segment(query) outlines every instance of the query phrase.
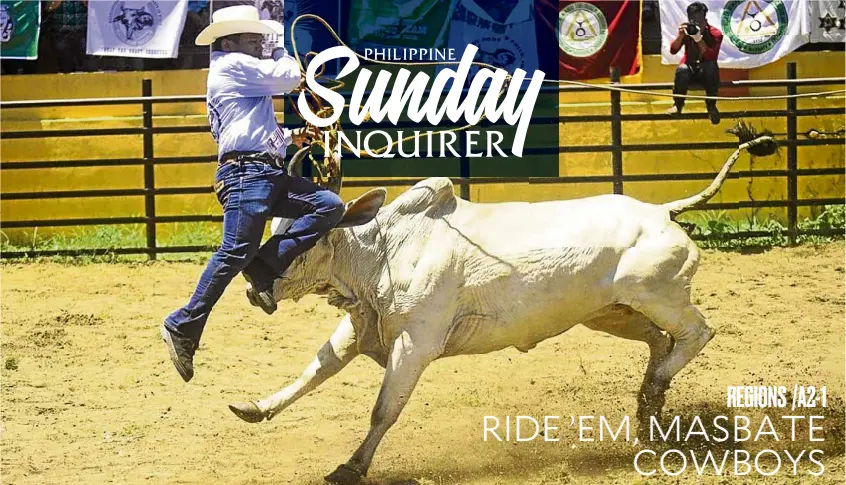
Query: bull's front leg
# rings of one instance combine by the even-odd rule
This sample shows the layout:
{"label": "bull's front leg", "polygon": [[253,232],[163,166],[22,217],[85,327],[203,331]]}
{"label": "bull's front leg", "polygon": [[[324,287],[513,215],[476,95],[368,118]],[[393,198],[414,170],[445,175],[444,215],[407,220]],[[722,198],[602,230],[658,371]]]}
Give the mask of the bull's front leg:
{"label": "bull's front leg", "polygon": [[348,313],[341,321],[329,340],[322,346],[313,360],[297,380],[280,391],[264,399],[258,401],[233,404],[229,406],[230,410],[243,420],[253,423],[260,422],[265,419],[270,419],[284,410],[300,398],[308,393],[346,366],[358,353],[355,331]]}
{"label": "bull's front leg", "polygon": [[432,346],[420,346],[407,332],[403,332],[394,342],[383,382],[372,414],[369,432],[362,443],[346,464],[341,465],[324,479],[330,483],[337,485],[357,485],[367,473],[377,446],[386,433],[397,420],[402,410],[409,399],[418,380],[427,366],[437,357],[437,352]]}

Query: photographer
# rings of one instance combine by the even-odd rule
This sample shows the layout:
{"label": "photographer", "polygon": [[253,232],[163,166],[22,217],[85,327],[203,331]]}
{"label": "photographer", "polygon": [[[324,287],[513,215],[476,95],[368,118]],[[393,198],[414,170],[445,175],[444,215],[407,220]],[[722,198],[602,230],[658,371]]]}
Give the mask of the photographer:
{"label": "photographer", "polygon": [[[682,23],[679,27],[677,36],[673,41],[670,47],[670,54],[676,54],[684,46],[685,52],[680,64],[676,71],[675,76],[673,93],[679,95],[687,94],[689,84],[691,80],[699,82],[703,87],[707,96],[717,96],[720,79],[717,61],[723,35],[717,28],[708,24],[706,17],[707,8],[702,2],[694,2],[687,7],[688,22]],[[706,100],[707,111],[712,124],[719,124],[720,117],[715,100]],[[683,97],[674,97],[674,106],[667,110],[668,115],[678,114],[682,112],[685,102]]]}

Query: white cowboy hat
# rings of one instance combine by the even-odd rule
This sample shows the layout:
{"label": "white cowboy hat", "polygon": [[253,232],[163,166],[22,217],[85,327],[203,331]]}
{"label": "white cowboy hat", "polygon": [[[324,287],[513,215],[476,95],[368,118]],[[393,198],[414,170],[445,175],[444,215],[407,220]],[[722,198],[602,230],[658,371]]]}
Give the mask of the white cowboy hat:
{"label": "white cowboy hat", "polygon": [[199,33],[195,41],[195,45],[210,45],[218,38],[230,35],[245,33],[268,34],[284,34],[284,28],[279,22],[272,20],[260,20],[259,11],[255,6],[245,5],[239,5],[219,9],[213,13],[211,24]]}

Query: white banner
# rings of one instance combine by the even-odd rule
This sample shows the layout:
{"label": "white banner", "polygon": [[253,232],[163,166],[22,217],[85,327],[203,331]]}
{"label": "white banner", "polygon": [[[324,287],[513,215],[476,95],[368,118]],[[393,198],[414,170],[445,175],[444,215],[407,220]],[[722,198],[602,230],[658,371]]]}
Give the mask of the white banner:
{"label": "white banner", "polygon": [[[284,25],[289,28],[285,23],[284,0],[256,0],[256,6],[259,10],[261,20],[274,20]],[[273,49],[277,47],[285,47],[284,42],[284,35],[267,34],[263,43],[263,55],[267,58],[271,57]]]}
{"label": "white banner", "polygon": [[819,43],[846,42],[846,0],[811,0],[811,16],[812,28],[810,41],[813,43]]}
{"label": "white banner", "polygon": [[187,13],[188,0],[89,0],[88,7],[87,55],[153,58],[177,58],[180,37],[183,29]]}
{"label": "white banner", "polygon": [[[754,68],[771,63],[783,57],[809,41],[810,27],[810,0],[702,0],[708,9],[707,17],[708,23],[723,32],[723,40],[718,60],[719,66],[727,68]],[[680,62],[683,50],[676,55],[669,54],[670,45],[677,34],[679,25],[687,20],[686,8],[689,3],[676,0],[660,0],[660,9],[662,40],[662,64],[676,64]]]}

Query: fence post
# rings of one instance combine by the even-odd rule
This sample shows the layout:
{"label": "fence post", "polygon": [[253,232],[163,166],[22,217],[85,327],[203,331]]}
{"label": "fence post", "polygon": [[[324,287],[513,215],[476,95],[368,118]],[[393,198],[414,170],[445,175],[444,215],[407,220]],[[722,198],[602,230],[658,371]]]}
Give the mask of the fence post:
{"label": "fence post", "polygon": [[465,200],[470,201],[470,160],[466,153],[466,148],[465,143],[466,137],[460,136],[460,176],[462,180],[462,184],[460,186],[460,197]]}
{"label": "fence post", "polygon": [[[611,128],[612,162],[613,190],[615,194],[623,194],[623,180],[622,143],[621,98],[620,91],[610,90],[611,112]],[[612,83],[620,83],[620,72],[616,67],[612,67],[610,71],[610,78]]]}
{"label": "fence post", "polygon": [[[787,153],[787,192],[789,204],[788,207],[788,236],[790,245],[795,245],[797,238],[797,204],[798,200],[797,177],[797,118],[796,114],[797,108],[797,101],[795,97],[789,97],[787,100],[787,138],[788,142]],[[795,80],[797,77],[796,62],[787,62],[787,80]],[[796,85],[791,83],[787,87],[787,95],[794,95],[798,92]]]}
{"label": "fence post", "polygon": [[[143,139],[144,174],[146,231],[146,247],[148,251],[148,257],[151,261],[156,259],[156,225],[155,192],[154,152],[153,137],[153,102],[145,100],[143,104],[143,126],[144,130]],[[152,79],[142,79],[142,96],[146,98],[152,97]]]}

